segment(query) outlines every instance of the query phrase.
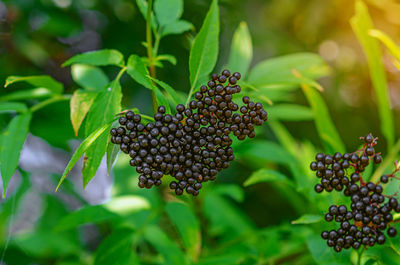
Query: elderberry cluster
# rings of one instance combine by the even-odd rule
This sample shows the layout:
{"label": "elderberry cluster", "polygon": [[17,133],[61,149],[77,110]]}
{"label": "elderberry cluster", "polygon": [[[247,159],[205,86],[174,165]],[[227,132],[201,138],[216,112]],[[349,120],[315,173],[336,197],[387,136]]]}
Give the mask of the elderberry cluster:
{"label": "elderberry cluster", "polygon": [[324,215],[327,222],[333,221],[340,223],[340,228],[322,232],[321,237],[326,240],[329,247],[333,247],[335,251],[339,252],[343,249],[353,248],[358,249],[361,245],[373,247],[376,244],[385,244],[386,238],[383,232],[387,230],[387,236],[394,237],[397,233],[396,229],[391,226],[393,219],[392,211],[400,212],[400,205],[394,196],[388,196],[383,194],[383,186],[379,183],[388,183],[390,178],[395,178],[394,174],[400,169],[396,165],[396,169],[391,175],[383,175],[377,183],[369,182],[365,182],[362,177],[362,173],[372,160],[376,164],[382,163],[382,158],[379,153],[376,153],[374,147],[377,143],[377,139],[370,134],[362,138],[365,142],[364,146],[355,152],[342,154],[336,152],[333,156],[320,153],[316,154],[316,161],[311,163],[310,168],[316,172],[317,177],[321,179],[320,183],[315,186],[315,192],[320,193],[323,191],[331,192],[333,190],[342,191],[345,196],[350,198],[351,203],[349,208],[344,205],[331,205],[328,212]]}
{"label": "elderberry cluster", "polygon": [[195,99],[190,102],[186,108],[182,103],[176,106],[176,115],[167,114],[164,106],[158,106],[158,112],[154,114],[154,122],[144,124],[140,114],[129,111],[119,119],[120,127],[111,129],[111,141],[115,144],[120,144],[120,149],[131,157],[130,163],[140,175],[138,185],[142,188],[150,188],[154,185],[159,186],[163,176],[168,174],[174,177],[177,181],[172,181],[169,186],[177,195],[181,195],[184,191],[197,197],[203,182],[215,180],[218,172],[229,166],[229,162],[235,159],[231,145],[232,141],[229,134],[233,133],[239,140],[243,140],[247,137],[252,138],[256,135],[254,129],[256,125],[261,125],[266,121],[268,116],[261,103],[253,103],[246,95],[242,100],[246,104],[240,107],[232,101],[233,95],[240,92],[242,88],[236,83],[241,77],[240,72],[231,74],[229,70],[224,70],[221,75],[213,74],[212,79],[207,84],[200,87],[200,91],[195,93]]}

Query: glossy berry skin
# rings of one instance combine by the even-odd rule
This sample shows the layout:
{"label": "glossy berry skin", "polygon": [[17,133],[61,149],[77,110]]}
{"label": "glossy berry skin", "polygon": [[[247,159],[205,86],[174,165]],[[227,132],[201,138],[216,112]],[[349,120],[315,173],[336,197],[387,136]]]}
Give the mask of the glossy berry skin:
{"label": "glossy berry skin", "polygon": [[326,222],[335,222],[341,224],[337,230],[323,231],[320,235],[334,251],[339,252],[345,249],[351,248],[358,249],[362,246],[369,247],[385,244],[387,240],[384,230],[390,238],[397,235],[397,230],[392,226],[393,218],[393,212],[400,212],[400,205],[397,199],[393,195],[389,196],[384,195],[384,188],[394,174],[398,169],[389,175],[383,175],[377,183],[367,182],[362,178],[362,174],[365,169],[372,161],[377,164],[382,162],[382,158],[379,153],[375,152],[376,139],[370,134],[361,138],[365,142],[362,148],[352,153],[339,153],[329,154],[317,153],[314,161],[311,162],[310,169],[316,173],[319,183],[315,185],[314,189],[317,193],[337,191],[342,192],[346,199],[348,198],[349,205],[331,205],[324,217]]}
{"label": "glossy berry skin", "polygon": [[175,191],[176,196],[185,193],[197,196],[202,187],[204,182],[215,180],[219,171],[229,167],[231,161],[235,159],[232,146],[232,134],[239,140],[255,137],[255,127],[260,126],[269,118],[261,103],[252,102],[249,97],[243,96],[244,105],[240,106],[233,101],[233,95],[238,93],[242,90],[237,83],[241,77],[240,73],[232,73],[228,70],[224,70],[221,75],[213,74],[211,80],[194,93],[194,99],[189,102],[188,106],[179,103],[176,107],[176,114],[168,114],[166,106],[159,106],[154,116],[154,122],[145,123],[142,116],[131,111],[126,112],[125,116],[119,118],[120,127],[111,129],[111,141],[115,144],[120,144],[120,149],[131,157],[130,163],[140,175],[138,185],[142,188],[149,188],[161,185],[162,176],[169,174],[176,179],[169,184],[170,189]]}

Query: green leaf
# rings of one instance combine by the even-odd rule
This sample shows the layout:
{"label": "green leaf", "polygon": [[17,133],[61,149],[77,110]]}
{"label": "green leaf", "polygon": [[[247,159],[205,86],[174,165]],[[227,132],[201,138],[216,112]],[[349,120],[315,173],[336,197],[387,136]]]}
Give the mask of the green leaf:
{"label": "green leaf", "polygon": [[70,102],[70,116],[73,128],[76,136],[78,135],[78,132],[81,125],[87,113],[92,105],[94,101],[94,100],[98,94],[97,92],[90,91],[76,90],[73,94],[71,99]]}
{"label": "green leaf", "polygon": [[232,72],[240,72],[243,79],[246,75],[253,57],[253,50],[251,36],[248,28],[246,22],[241,22],[235,32],[233,36],[230,53],[228,65],[225,67]]}
{"label": "green leaf", "polygon": [[128,228],[124,228],[115,231],[110,235],[103,240],[98,248],[97,247],[95,258],[94,265],[109,265],[111,264],[126,265],[130,264],[131,256],[135,254],[132,250],[133,241],[134,237],[134,231]]}
{"label": "green leaf", "polygon": [[13,238],[13,244],[24,251],[25,254],[31,257],[45,257],[49,259],[61,259],[67,256],[74,256],[79,255],[81,250],[79,244],[75,242],[69,238],[59,235],[53,233],[47,230],[34,230],[30,233],[20,233]]}
{"label": "green leaf", "polygon": [[382,42],[386,47],[389,51],[392,56],[399,62],[400,62],[400,47],[396,45],[392,39],[387,35],[383,32],[379,30],[375,29],[372,29],[368,32],[370,36],[375,38]]}
{"label": "green leaf", "polygon": [[289,132],[281,123],[274,121],[270,121],[269,125],[272,130],[283,148],[293,156],[296,161],[290,165],[290,169],[297,184],[297,187],[301,189],[305,189],[309,188],[309,182],[313,177],[308,173],[310,172],[309,165],[310,162],[313,158],[315,152],[312,152],[311,158],[306,151],[303,145],[298,143]]}
{"label": "green leaf", "polygon": [[27,111],[27,108],[25,104],[24,103],[14,102],[0,102],[0,115],[1,113],[14,112],[19,112],[23,113]]}
{"label": "green leaf", "polygon": [[156,17],[161,27],[166,25],[177,20],[181,17],[183,10],[183,1],[181,0],[156,0],[154,3],[154,11],[156,15]]}
{"label": "green leaf", "polygon": [[[86,124],[86,135],[92,133],[95,129],[111,122],[116,114],[120,112],[121,108],[121,100],[122,96],[121,92],[121,88],[118,78],[117,80],[112,81],[109,88],[100,92],[97,96],[88,114]],[[82,172],[83,182],[84,188],[94,176],[107,149],[107,138],[108,134],[101,134],[86,151],[84,161]]]}
{"label": "green leaf", "polygon": [[338,256],[333,249],[327,246],[324,240],[317,235],[313,235],[306,239],[307,244],[312,256],[317,263],[323,265],[334,265],[332,264],[339,265],[346,265],[351,264],[350,259],[350,251],[342,251]]}
{"label": "green leaf", "polygon": [[363,264],[366,265],[371,265],[378,264],[379,265],[379,262],[378,261],[371,258],[372,259],[370,259],[365,263]]}
{"label": "green leaf", "polygon": [[106,209],[101,205],[97,205],[93,206],[86,206],[67,215],[60,220],[59,220],[55,229],[57,231],[62,231],[70,229],[74,229],[81,225],[89,223],[99,223],[119,218],[119,215],[110,211]]}
{"label": "green leaf", "polygon": [[268,114],[269,119],[273,120],[288,121],[303,121],[312,120],[314,117],[313,110],[308,107],[300,105],[292,104],[278,104],[272,106],[266,107]]}
{"label": "green leaf", "polygon": [[319,93],[314,89],[306,85],[302,85],[302,89],[314,113],[315,122],[317,129],[318,133],[323,141],[324,146],[327,151],[331,153],[340,152],[345,152],[345,147],[341,139],[331,118],[327,107],[323,99]]}
{"label": "green leaf", "polygon": [[26,113],[16,116],[11,120],[1,138],[0,161],[0,170],[3,183],[3,197],[5,197],[7,188],[9,182],[16,170],[18,165],[20,154],[29,130],[29,126],[31,118],[31,112],[26,112]]}
{"label": "green leaf", "polygon": [[30,84],[36,87],[42,87],[47,89],[53,93],[57,94],[61,94],[63,91],[63,84],[57,81],[51,77],[46,75],[39,75],[37,76],[27,76],[23,77],[19,76],[9,76],[6,80],[5,87],[9,86],[11,84],[19,82],[25,82]]}
{"label": "green leaf", "polygon": [[108,175],[112,174],[111,173],[112,168],[117,158],[120,151],[120,149],[119,145],[111,143],[111,135],[108,135],[107,146],[107,163]]}
{"label": "green leaf", "polygon": [[110,201],[102,205],[86,206],[67,215],[60,220],[55,228],[56,231],[60,231],[64,230],[73,229],[81,225],[89,223],[99,223],[120,218],[125,215],[143,210],[151,208],[149,201],[142,197],[133,195],[127,195],[114,198]]}
{"label": "green leaf", "polygon": [[283,148],[279,145],[275,143],[270,141],[258,140],[254,140],[252,141],[247,141],[246,143],[238,145],[235,149],[237,154],[238,158],[243,159],[247,161],[253,161],[254,166],[264,164],[268,162],[274,162],[280,164],[287,164],[293,161],[293,157]]}
{"label": "green leaf", "polygon": [[268,85],[277,85],[281,84],[292,85],[300,85],[301,81],[293,74],[293,70],[295,70],[303,76],[307,78],[315,79],[327,75],[329,72],[329,68],[319,55],[311,53],[296,53],[266,60],[259,63],[251,69],[248,79],[249,83],[256,87]]}
{"label": "green leaf", "polygon": [[255,172],[253,172],[249,178],[245,181],[243,185],[246,187],[257,183],[264,182],[283,182],[292,185],[292,182],[283,174],[277,171],[268,169],[260,169]]}
{"label": "green leaf", "polygon": [[[144,19],[147,20],[147,8],[148,4],[147,1],[143,0],[136,0],[136,3],[139,9],[139,10],[143,16]],[[152,29],[155,30],[158,28],[157,22],[153,13],[152,11],[151,17],[151,21]]]}
{"label": "green leaf", "polygon": [[131,55],[128,60],[127,67],[127,73],[137,82],[143,86],[151,90],[153,90],[156,96],[157,104],[160,105],[164,105],[166,108],[168,113],[170,113],[170,108],[168,102],[166,98],[162,93],[152,82],[148,70],[143,62],[141,58],[136,55]]}
{"label": "green leaf", "polygon": [[120,67],[124,66],[124,60],[123,56],[119,51],[110,49],[104,49],[102,50],[92,51],[76,55],[72,57],[62,64],[63,68],[64,67],[74,64],[86,64],[96,66],[115,65]]}
{"label": "green leaf", "polygon": [[112,200],[107,203],[103,205],[105,209],[118,214],[120,215],[124,215],[139,211],[144,210],[150,209],[151,206],[149,201],[145,198],[140,196],[134,195],[124,195],[126,196],[121,196],[113,198]]}
{"label": "green leaf", "polygon": [[17,91],[12,93],[8,93],[5,95],[0,97],[0,101],[11,101],[20,100],[33,99],[37,99],[47,97],[54,95],[52,91],[47,88],[36,88],[34,89]]}
{"label": "green leaf", "polygon": [[353,16],[350,22],[353,29],[366,55],[369,67],[372,83],[375,91],[375,95],[377,99],[378,109],[381,124],[380,124],[382,133],[388,142],[387,146],[391,146],[394,142],[394,128],[393,115],[390,108],[390,99],[388,91],[388,87],[385,74],[385,71],[382,60],[382,56],[378,41],[372,37],[368,35],[369,30],[373,28],[373,24],[369,15],[366,5],[361,1],[357,1],[355,6],[356,12],[355,16]]}
{"label": "green leaf", "polygon": [[200,227],[197,219],[195,215],[191,209],[186,204],[177,202],[169,202],[166,206],[166,211],[169,217],[177,230],[188,253],[195,261],[198,257],[201,246],[201,238]]}
{"label": "green leaf", "polygon": [[176,34],[180,34],[186,31],[192,30],[194,28],[192,24],[190,22],[183,20],[178,20],[168,24],[164,27],[163,27],[161,32],[161,36],[164,36]]}
{"label": "green leaf", "polygon": [[188,264],[188,263],[184,255],[175,242],[170,239],[161,229],[154,225],[150,225],[145,228],[144,235],[145,239],[161,254],[164,260],[161,264],[177,265],[184,264]]}
{"label": "green leaf", "polygon": [[174,105],[177,105],[184,100],[175,90],[175,89],[171,87],[167,84],[164,82],[151,77],[150,77],[152,81],[153,81],[160,86],[166,91],[167,95],[171,100]]}
{"label": "green leaf", "polygon": [[134,54],[133,54],[128,58],[127,67],[127,73],[137,82],[143,86],[151,90],[153,90],[155,86],[154,85],[149,77],[149,72],[145,65],[140,57]]}
{"label": "green leaf", "polygon": [[[398,236],[391,238],[392,237],[387,237],[388,240],[391,248],[400,256],[400,240],[399,236]],[[398,232],[400,228],[400,226],[397,222],[394,226],[397,230]],[[394,219],[395,221],[398,220],[398,216],[394,215]]]}
{"label": "green leaf", "polygon": [[207,218],[209,220],[209,224],[207,228],[210,231],[207,233],[214,235],[219,235],[225,233],[231,236],[243,235],[252,231],[254,226],[247,216],[242,212],[233,204],[228,200],[220,196],[210,192],[204,196],[203,208],[204,214]]}
{"label": "green leaf", "polygon": [[105,133],[109,134],[108,133],[107,129],[110,127],[111,123],[110,124],[106,124],[93,132],[87,137],[86,138],[77,149],[69,162],[66,167],[61,177],[57,187],[56,190],[58,190],[58,189],[64,180],[72,169],[74,165],[78,162],[81,157],[99,136]]}
{"label": "green leaf", "polygon": [[225,183],[224,185],[220,185],[216,186],[213,188],[213,192],[216,194],[227,196],[238,202],[243,202],[244,200],[244,194],[243,187],[242,189],[239,185],[233,184],[229,184]]}
{"label": "green leaf", "polygon": [[156,61],[167,61],[174,65],[176,65],[177,61],[175,57],[173,55],[167,54],[161,54],[156,57]]}
{"label": "green leaf", "polygon": [[102,70],[97,67],[91,66],[92,65],[78,64],[74,64],[71,68],[71,72],[73,80],[79,85],[86,89],[91,90],[98,90],[104,88],[109,82],[109,80]]}
{"label": "green leaf", "polygon": [[219,43],[218,39],[219,35],[219,13],[217,0],[213,0],[203,24],[199,32],[195,38],[190,52],[189,61],[189,67],[191,88],[189,93],[187,102],[189,101],[195,89],[199,87],[207,81],[209,75],[214,68],[217,60]]}
{"label": "green leaf", "polygon": [[206,265],[225,264],[241,264],[241,261],[243,261],[243,255],[239,253],[230,253],[228,254],[215,256],[207,257],[202,257],[197,264],[198,265]]}
{"label": "green leaf", "polygon": [[309,224],[316,223],[322,221],[322,217],[318,215],[306,214],[304,215],[303,215],[297,219],[291,222],[293,224]]}

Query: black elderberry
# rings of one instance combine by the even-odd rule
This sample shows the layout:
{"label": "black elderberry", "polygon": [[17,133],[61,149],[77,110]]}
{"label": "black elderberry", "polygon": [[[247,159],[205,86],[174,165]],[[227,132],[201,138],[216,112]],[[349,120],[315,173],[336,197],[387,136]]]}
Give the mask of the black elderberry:
{"label": "black elderberry", "polygon": [[396,236],[397,232],[397,231],[394,227],[390,227],[387,232],[387,234],[391,237],[392,237]]}
{"label": "black elderberry", "polygon": [[333,190],[342,191],[345,196],[349,197],[349,208],[344,205],[337,206],[333,205],[329,207],[329,212],[325,214],[325,220],[328,222],[334,221],[340,223],[340,229],[321,232],[321,237],[326,240],[329,247],[333,247],[335,251],[339,252],[343,249],[347,249],[351,247],[355,249],[360,248],[361,244],[367,247],[371,247],[377,244],[385,244],[386,238],[382,231],[387,230],[387,235],[392,237],[396,236],[397,232],[395,228],[390,226],[393,221],[393,211],[400,212],[400,205],[397,199],[392,196],[383,195],[384,190],[382,185],[379,185],[379,182],[386,184],[389,180],[400,169],[397,169],[389,175],[383,175],[377,183],[369,182],[365,182],[362,177],[362,173],[372,160],[376,163],[382,163],[382,158],[379,153],[375,153],[374,147],[377,143],[377,139],[370,135],[360,138],[365,141],[365,145],[361,149],[351,153],[346,153],[342,155],[341,153],[329,154],[317,153],[314,160],[310,165],[310,169],[316,172],[316,176],[320,179],[320,183],[316,184],[314,189],[318,193],[325,191],[329,192]]}
{"label": "black elderberry", "polygon": [[[194,196],[198,195],[203,183],[215,179],[218,172],[225,168],[229,167],[229,162],[234,160],[233,150],[230,146],[233,142],[229,134],[233,133],[239,140],[255,137],[255,126],[261,125],[267,120],[268,116],[261,103],[251,102],[249,97],[244,96],[243,101],[246,105],[241,108],[243,115],[237,112],[240,107],[232,101],[232,95],[241,92],[241,87],[235,83],[241,78],[240,73],[231,74],[229,70],[224,70],[221,75],[212,74],[212,78],[206,85],[201,86],[199,91],[194,93],[194,99],[186,107],[181,104],[176,105],[176,115],[167,114],[165,106],[159,106],[154,116],[155,123],[141,123],[142,118],[140,114],[129,111],[119,118],[120,127],[111,129],[110,133],[112,143],[121,145],[120,149],[131,157],[130,165],[136,167],[136,171],[140,174],[138,186],[144,188],[161,185],[161,179],[164,175],[168,174],[177,179],[169,184],[170,188],[179,196],[185,191]],[[228,80],[230,84],[224,85]]]}
{"label": "black elderberry", "polygon": [[381,175],[380,181],[383,183],[388,183],[389,177],[387,175],[383,175],[382,177]]}

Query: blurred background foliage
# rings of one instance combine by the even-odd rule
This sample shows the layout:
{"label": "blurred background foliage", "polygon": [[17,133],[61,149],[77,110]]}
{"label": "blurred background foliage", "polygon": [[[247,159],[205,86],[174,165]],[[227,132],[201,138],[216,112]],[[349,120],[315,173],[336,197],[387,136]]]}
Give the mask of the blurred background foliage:
{"label": "blurred background foliage", "polygon": [[[341,202],[335,195],[316,196],[312,190],[316,181],[307,167],[317,151],[353,151],[360,145],[358,138],[370,132],[380,137],[379,151],[390,156],[382,171],[390,171],[391,162],[399,157],[400,111],[400,77],[398,63],[390,50],[379,44],[379,60],[385,67],[367,61],[357,29],[366,25],[350,19],[357,13],[353,1],[255,0],[250,1],[220,0],[219,4],[220,14],[220,46],[216,71],[228,64],[234,32],[238,29],[239,43],[244,42],[242,21],[246,21],[251,38],[253,57],[246,81],[248,93],[262,100],[270,114],[270,121],[258,131],[258,139],[234,145],[237,158],[228,169],[220,173],[215,183],[207,183],[198,198],[175,198],[164,186],[158,189],[140,190],[137,186],[137,174],[128,164],[128,157],[120,155],[114,168],[111,194],[105,203],[97,205],[84,197],[78,187],[82,184],[65,181],[60,192],[53,193],[60,174],[51,175],[51,188],[37,189],[44,182],[32,183],[31,174],[20,169],[19,179],[0,206],[0,259],[6,264],[294,264],[348,264],[356,261],[357,253],[346,251],[338,256],[325,246],[318,233],[328,225],[319,220],[329,204]],[[49,75],[64,84],[66,94],[71,94],[82,85],[71,77],[71,67],[62,68],[61,64],[75,54],[100,49],[117,49],[127,58],[133,53],[146,57],[145,39],[146,22],[134,0],[13,0],[0,2],[0,80],[6,80],[7,76]],[[157,77],[182,93],[187,93],[190,87],[188,62],[191,44],[202,24],[210,5],[210,0],[184,1],[183,19],[193,24],[193,28],[179,35],[168,35],[160,41],[159,53],[174,55],[177,65],[166,62],[157,71]],[[75,138],[69,115],[69,102],[63,101],[34,112],[29,131],[33,135],[39,137],[64,154],[71,151],[71,140]],[[392,0],[367,0],[367,5],[375,27],[383,31],[396,43],[400,43],[400,2]],[[138,108],[143,113],[152,114],[151,93],[124,75],[121,80],[124,108]],[[365,251],[362,264],[400,264],[400,240]],[[299,71],[304,79],[289,85],[268,86],[269,76],[265,76],[265,67],[272,78],[295,79],[287,73],[294,65],[302,69],[309,64],[312,68]],[[300,52],[286,62],[270,60],[264,68],[259,63],[267,59]],[[376,94],[386,88],[391,105],[381,105]],[[378,109],[392,113],[394,120],[382,125]],[[0,90],[0,99],[12,91],[25,88],[21,83]],[[36,186],[38,209],[28,203],[31,189]],[[110,81],[119,72],[115,66],[102,68]],[[0,129],[5,129],[13,115],[0,115]],[[383,69],[387,81],[374,78]],[[20,220],[33,215],[28,224],[20,224]],[[37,103],[38,99],[27,99],[28,106]],[[392,191],[398,190],[398,183],[393,183]],[[249,86],[256,86],[260,91],[253,92]],[[269,98],[274,105],[268,106]],[[308,83],[300,88],[299,83]],[[372,168],[367,175],[372,176]]]}

